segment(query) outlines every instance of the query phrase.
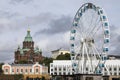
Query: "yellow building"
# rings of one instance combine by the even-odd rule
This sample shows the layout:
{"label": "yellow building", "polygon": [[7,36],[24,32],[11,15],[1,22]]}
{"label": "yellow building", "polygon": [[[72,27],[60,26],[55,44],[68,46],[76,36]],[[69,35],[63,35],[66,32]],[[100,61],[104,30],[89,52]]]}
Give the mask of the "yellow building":
{"label": "yellow building", "polygon": [[52,58],[55,59],[56,59],[58,55],[69,53],[70,55],[70,51],[66,50],[64,50],[60,48],[61,49],[58,49],[50,52],[52,52]]}

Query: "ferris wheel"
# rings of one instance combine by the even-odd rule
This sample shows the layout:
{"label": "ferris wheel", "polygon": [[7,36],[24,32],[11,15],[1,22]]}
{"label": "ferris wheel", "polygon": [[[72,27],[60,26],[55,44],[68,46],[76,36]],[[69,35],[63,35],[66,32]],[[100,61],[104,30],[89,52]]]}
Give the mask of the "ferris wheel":
{"label": "ferris wheel", "polygon": [[75,16],[73,21],[73,25],[70,34],[70,50],[71,54],[72,68],[74,74],[80,73],[85,74],[102,74],[102,71],[105,67],[105,62],[107,59],[107,55],[109,50],[110,34],[109,25],[107,17],[103,9],[91,3],[85,3],[80,7]]}

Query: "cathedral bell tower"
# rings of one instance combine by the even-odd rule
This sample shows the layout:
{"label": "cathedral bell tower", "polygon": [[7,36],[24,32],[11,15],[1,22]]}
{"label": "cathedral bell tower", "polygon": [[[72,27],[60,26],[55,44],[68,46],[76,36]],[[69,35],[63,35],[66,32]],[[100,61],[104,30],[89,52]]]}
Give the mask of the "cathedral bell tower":
{"label": "cathedral bell tower", "polygon": [[34,49],[34,40],[33,42],[32,38],[30,34],[30,30],[28,28],[27,33],[27,34],[23,42],[23,49]]}

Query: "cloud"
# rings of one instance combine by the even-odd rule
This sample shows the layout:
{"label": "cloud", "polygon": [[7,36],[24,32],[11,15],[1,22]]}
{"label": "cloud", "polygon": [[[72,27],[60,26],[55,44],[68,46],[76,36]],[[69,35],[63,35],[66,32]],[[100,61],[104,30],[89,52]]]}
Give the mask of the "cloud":
{"label": "cloud", "polygon": [[111,34],[110,38],[111,36],[110,41],[110,47],[109,45],[110,49],[109,53],[115,55],[120,55],[120,50],[119,52],[120,48],[120,32],[119,34],[120,28],[113,25],[111,26],[110,27]]}
{"label": "cloud", "polygon": [[6,30],[11,31],[9,30],[17,32],[15,31],[17,30],[21,31],[19,30],[27,28],[26,29],[29,27],[34,30],[33,28],[37,27],[35,28],[38,29],[44,28],[46,27],[42,25],[48,24],[48,22],[50,22],[53,18],[54,15],[50,13],[40,13],[37,15],[31,16],[27,16],[25,17],[21,15],[18,13],[12,13],[4,11],[0,11],[0,14],[3,16],[0,16],[0,24],[1,30],[0,28],[0,33],[2,33]]}
{"label": "cloud", "polygon": [[46,29],[40,30],[35,33],[35,37],[36,36],[42,33],[42,34],[51,35],[62,33],[64,33],[69,30],[70,30],[72,22],[72,18],[69,16],[61,16],[60,18],[51,20],[49,24],[47,25],[50,26]]}
{"label": "cloud", "polygon": [[0,54],[1,52],[0,57],[0,62],[11,62],[12,61],[13,63],[14,59],[14,52],[15,48],[14,50],[15,46],[16,48],[15,44],[8,43],[4,44],[1,43],[0,48]]}
{"label": "cloud", "polygon": [[[68,50],[69,50],[69,34],[70,36],[69,31],[66,32],[61,34],[57,34],[49,36],[41,37],[43,38],[39,39],[38,43],[37,41],[37,46],[38,44],[41,49],[42,49],[44,57],[45,56],[51,56],[51,51],[61,48]],[[41,46],[42,46],[42,47],[41,48]]]}
{"label": "cloud", "polygon": [[34,0],[12,0],[8,3],[13,4],[20,4],[21,3],[26,4],[31,2],[32,1]]}

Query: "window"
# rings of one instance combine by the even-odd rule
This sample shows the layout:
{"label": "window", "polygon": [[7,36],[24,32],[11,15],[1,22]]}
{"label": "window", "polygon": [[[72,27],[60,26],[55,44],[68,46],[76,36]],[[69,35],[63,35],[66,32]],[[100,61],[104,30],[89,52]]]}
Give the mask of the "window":
{"label": "window", "polygon": [[105,71],[107,71],[105,67],[104,70]]}
{"label": "window", "polygon": [[59,68],[59,71],[61,71],[61,68]]}
{"label": "window", "polygon": [[57,69],[58,68],[54,68],[55,72]]}
{"label": "window", "polygon": [[59,72],[59,75],[61,75],[61,72]]}
{"label": "window", "polygon": [[53,69],[50,70],[53,71]]}
{"label": "window", "polygon": [[116,71],[116,68],[114,68],[114,71]]}
{"label": "window", "polygon": [[38,69],[36,69],[36,72],[38,72]]}
{"label": "window", "polygon": [[107,75],[107,72],[105,72],[105,75]]}
{"label": "window", "polygon": [[54,72],[54,75],[57,75],[57,72]]}
{"label": "window", "polygon": [[66,71],[66,68],[64,66],[63,71]]}
{"label": "window", "polygon": [[32,69],[30,69],[30,72],[32,72]]}
{"label": "window", "polygon": [[68,75],[70,75],[70,72],[68,72]]}
{"label": "window", "polygon": [[26,71],[27,73],[27,68]]}
{"label": "window", "polygon": [[88,71],[88,68],[86,68],[86,71]]}
{"label": "window", "polygon": [[23,69],[21,69],[21,72],[23,72]]}
{"label": "window", "polygon": [[65,71],[63,74],[64,75],[66,75]]}
{"label": "window", "polygon": [[14,72],[14,69],[12,69],[12,72]]}
{"label": "window", "polygon": [[19,72],[19,69],[17,69],[17,72]]}
{"label": "window", "polygon": [[109,72],[110,71],[113,69],[109,68]]}
{"label": "window", "polygon": [[53,73],[50,74],[53,75]]}
{"label": "window", "polygon": [[8,72],[8,69],[6,69],[5,72]]}
{"label": "window", "polygon": [[116,71],[114,74],[115,75],[117,75]]}

